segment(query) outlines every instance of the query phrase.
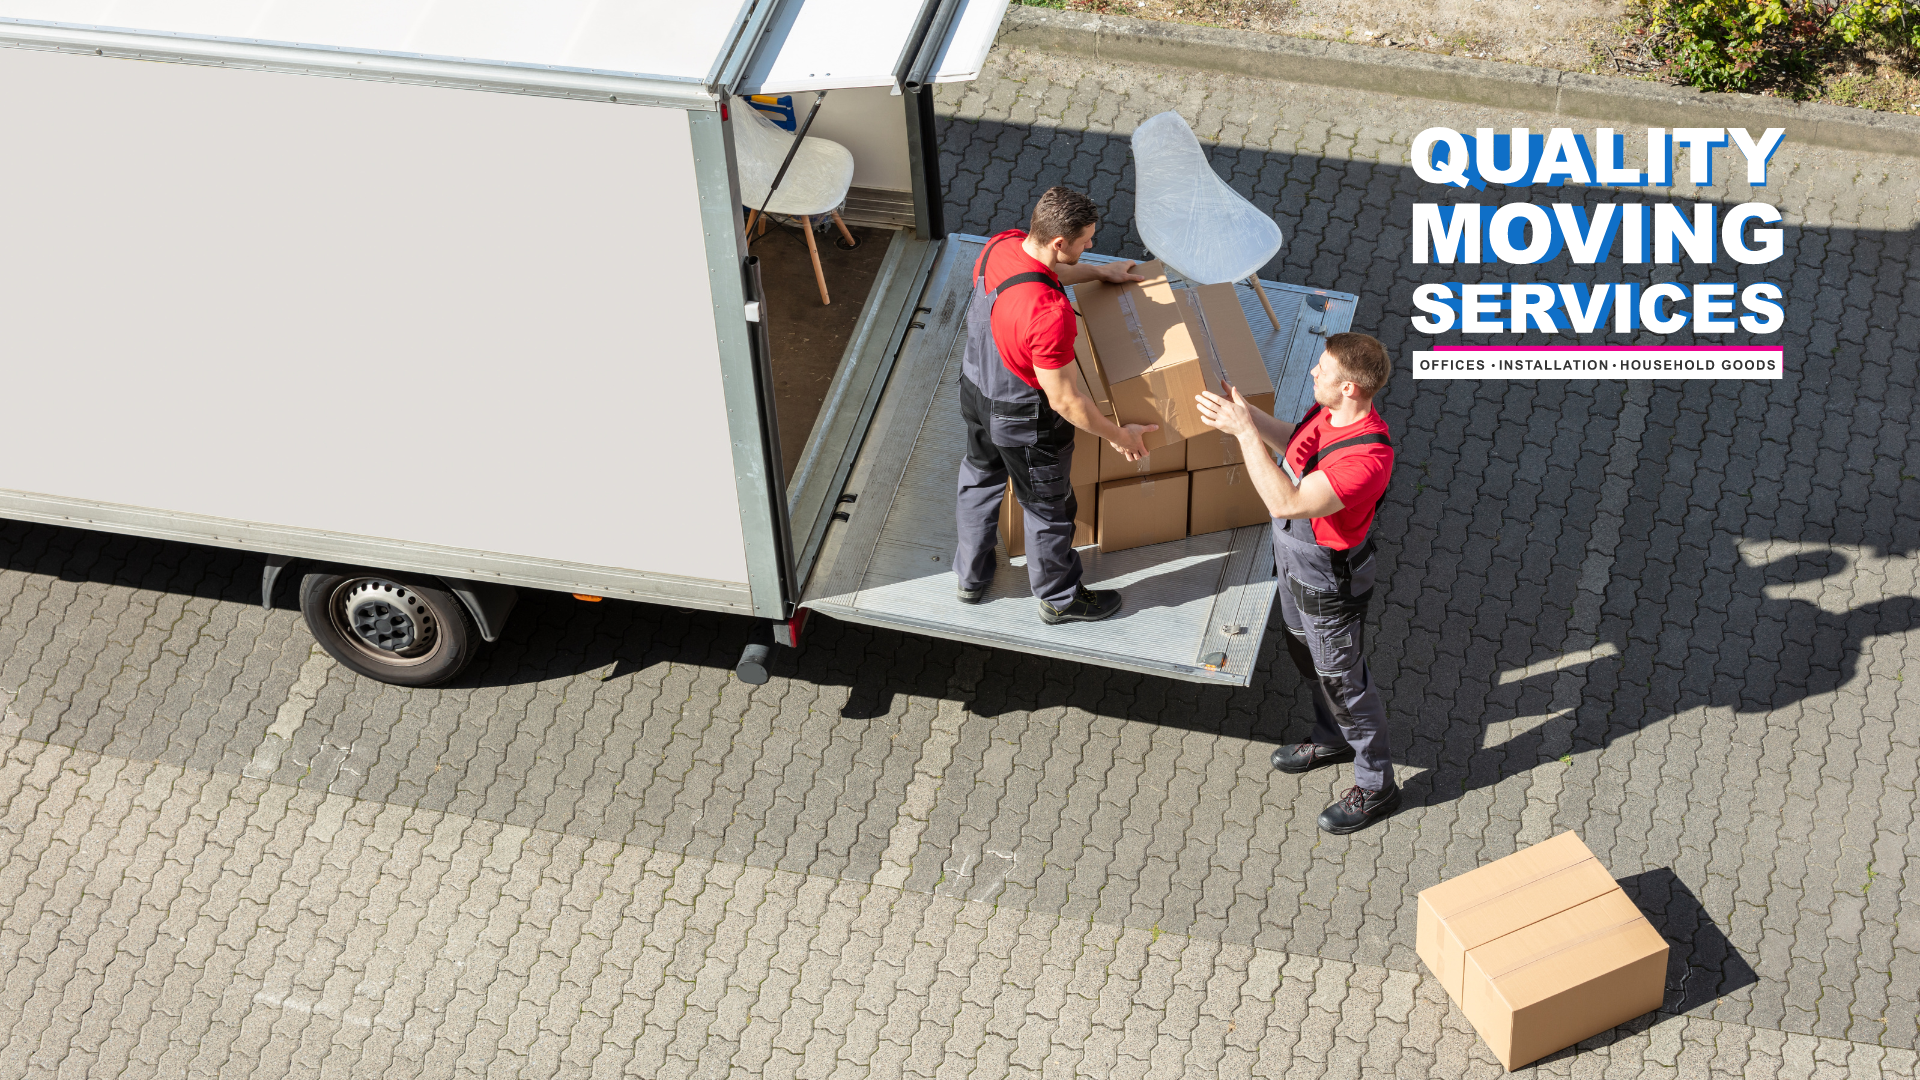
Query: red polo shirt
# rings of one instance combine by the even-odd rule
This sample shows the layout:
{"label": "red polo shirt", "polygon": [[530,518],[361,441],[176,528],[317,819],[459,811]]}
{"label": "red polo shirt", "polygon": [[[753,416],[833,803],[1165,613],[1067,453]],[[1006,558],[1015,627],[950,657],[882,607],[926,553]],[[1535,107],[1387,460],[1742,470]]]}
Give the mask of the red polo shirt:
{"label": "red polo shirt", "polygon": [[[1039,388],[1035,368],[1059,369],[1073,362],[1077,327],[1076,316],[1065,294],[1040,282],[1021,283],[1000,296],[993,310],[991,325],[994,342],[1007,369],[1032,388]],[[1022,249],[1027,232],[1015,229],[994,236],[973,269],[976,279],[981,275],[984,261],[985,287],[989,292],[1005,279],[1024,272],[1041,272],[1058,281],[1058,277]]]}
{"label": "red polo shirt", "polygon": [[[1316,470],[1324,474],[1345,508],[1331,515],[1310,520],[1315,538],[1322,546],[1345,551],[1361,543],[1369,532],[1378,503],[1386,490],[1395,458],[1391,444],[1369,443],[1336,448],[1321,459]],[[1330,411],[1320,407],[1297,428],[1283,458],[1293,475],[1300,478],[1307,459],[1329,444],[1364,434],[1389,434],[1388,426],[1377,411],[1370,411],[1363,419],[1342,428],[1330,425]]]}

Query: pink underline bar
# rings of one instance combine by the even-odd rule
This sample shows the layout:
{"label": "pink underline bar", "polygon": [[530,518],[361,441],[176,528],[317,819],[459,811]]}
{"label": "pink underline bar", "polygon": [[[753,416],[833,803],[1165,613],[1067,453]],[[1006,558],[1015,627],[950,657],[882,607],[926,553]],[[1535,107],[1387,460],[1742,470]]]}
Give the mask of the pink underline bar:
{"label": "pink underline bar", "polygon": [[1783,346],[1626,346],[1622,345],[1588,346],[1549,345],[1545,346],[1492,345],[1484,346],[1460,345],[1434,345],[1430,351],[1473,351],[1477,352],[1494,351],[1570,351],[1593,352],[1630,351],[1739,351],[1743,352],[1762,351],[1784,352]]}

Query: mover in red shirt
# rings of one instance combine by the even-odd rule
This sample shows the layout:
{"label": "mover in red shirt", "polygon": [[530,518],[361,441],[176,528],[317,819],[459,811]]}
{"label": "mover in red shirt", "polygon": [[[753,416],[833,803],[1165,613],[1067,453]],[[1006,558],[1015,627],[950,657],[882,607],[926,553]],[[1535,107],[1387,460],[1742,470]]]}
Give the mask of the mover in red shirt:
{"label": "mover in red shirt", "polygon": [[1316,721],[1310,741],[1281,747],[1271,756],[1275,768],[1295,774],[1348,759],[1354,761],[1355,785],[1318,817],[1319,828],[1335,834],[1350,833],[1391,814],[1400,804],[1400,792],[1394,781],[1383,705],[1364,656],[1365,615],[1375,580],[1374,545],[1370,536],[1376,509],[1390,479],[1394,458],[1389,429],[1372,402],[1391,374],[1391,361],[1380,342],[1362,333],[1331,334],[1312,374],[1315,402],[1297,425],[1288,425],[1250,406],[1236,388],[1230,400],[1205,392],[1198,399],[1206,423],[1238,437],[1251,479],[1274,519],[1275,551],[1289,654],[1313,688]]}
{"label": "mover in red shirt", "polygon": [[1092,247],[1097,211],[1086,195],[1056,186],[1041,195],[1027,230],[1008,230],[993,237],[974,265],[961,384],[961,405],[969,440],[959,473],[956,517],[958,541],[954,563],[959,601],[976,604],[986,600],[997,563],[995,548],[1000,506],[1009,483],[1022,506],[1029,585],[1045,622],[1096,621],[1120,611],[1118,590],[1089,590],[1081,585],[1082,566],[1072,544],[1076,506],[1070,476],[1075,429],[1106,439],[1130,461],[1145,455],[1141,435],[1158,426],[1118,425],[1104,417],[1066,369],[1073,361],[1077,322],[1063,287],[1095,279],[1117,283],[1142,280],[1129,261],[1083,266],[1078,257]]}

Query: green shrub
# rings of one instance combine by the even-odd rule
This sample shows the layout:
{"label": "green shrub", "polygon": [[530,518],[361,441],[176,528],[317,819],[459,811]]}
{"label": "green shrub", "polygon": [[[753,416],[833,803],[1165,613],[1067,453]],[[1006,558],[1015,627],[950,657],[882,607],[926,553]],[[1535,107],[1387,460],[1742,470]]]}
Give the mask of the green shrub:
{"label": "green shrub", "polygon": [[1813,86],[1834,60],[1863,49],[1883,49],[1910,59],[1920,52],[1920,0],[1640,0],[1641,13],[1651,32],[1651,51],[1678,80],[1705,90],[1750,92],[1767,89],[1800,90]]}
{"label": "green shrub", "polygon": [[1920,4],[1912,0],[1848,0],[1839,5],[1830,22],[1831,29],[1848,45],[1878,46],[1894,52],[1920,53]]}
{"label": "green shrub", "polygon": [[1675,78],[1704,90],[1749,92],[1770,88],[1797,88],[1814,80],[1831,48],[1828,29],[1836,5],[1815,0],[1648,0],[1644,8],[1652,29],[1652,55],[1667,64]]}

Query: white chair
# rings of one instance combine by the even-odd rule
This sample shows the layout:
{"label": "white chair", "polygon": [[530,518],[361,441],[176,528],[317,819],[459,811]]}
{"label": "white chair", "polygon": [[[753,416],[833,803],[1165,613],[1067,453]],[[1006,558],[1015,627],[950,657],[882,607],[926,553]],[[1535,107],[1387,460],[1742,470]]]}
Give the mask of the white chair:
{"label": "white chair", "polygon": [[1188,124],[1175,112],[1163,112],[1144,121],[1131,138],[1136,174],[1136,224],[1149,251],[1194,284],[1214,284],[1247,280],[1254,288],[1276,330],[1279,325],[1268,297],[1254,275],[1280,250],[1283,240],[1279,225],[1236,192],[1214,172]]}
{"label": "white chair", "polygon": [[823,305],[831,304],[813,232],[812,218],[829,213],[849,247],[857,243],[837,211],[846,199],[854,173],[854,158],[845,147],[826,139],[806,136],[776,191],[768,198],[771,185],[793,143],[794,135],[779,128],[743,98],[734,97],[732,109],[736,156],[743,201],[754,210],[746,225],[750,236],[756,227],[765,228],[758,215],[764,202],[766,214],[800,218]]}

